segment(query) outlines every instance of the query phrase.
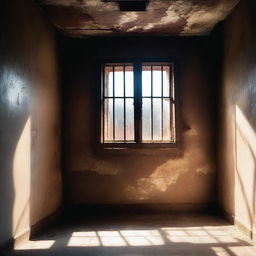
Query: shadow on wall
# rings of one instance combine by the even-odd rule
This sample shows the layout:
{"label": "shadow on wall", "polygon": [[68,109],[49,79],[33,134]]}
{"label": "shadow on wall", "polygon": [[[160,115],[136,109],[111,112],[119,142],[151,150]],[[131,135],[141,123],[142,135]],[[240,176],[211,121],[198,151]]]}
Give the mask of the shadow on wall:
{"label": "shadow on wall", "polygon": [[5,0],[1,2],[0,15],[0,127],[0,190],[1,194],[0,201],[0,246],[11,239],[29,233],[31,226],[55,211],[60,206],[61,188],[59,145],[60,136],[59,127],[59,98],[56,47],[55,34],[32,0]]}
{"label": "shadow on wall", "polygon": [[[29,217],[27,216],[24,220],[24,215],[27,215],[29,210],[29,194],[26,190],[30,190],[30,122],[28,104],[28,90],[27,83],[14,69],[7,65],[5,66],[1,62],[0,67],[0,118],[1,122],[0,133],[0,150],[1,154],[0,169],[0,184],[1,192],[0,215],[0,224],[1,228],[0,235],[0,244],[5,242],[18,232],[21,220],[29,223]],[[22,183],[22,193],[17,193],[18,182]],[[1,54],[4,60],[3,54]]]}
{"label": "shadow on wall", "polygon": [[253,237],[254,229],[256,221],[255,217],[256,189],[256,134],[252,126],[245,116],[237,104],[235,107],[235,149],[236,163],[235,186],[235,211],[237,220],[243,225],[250,230],[251,240]]}

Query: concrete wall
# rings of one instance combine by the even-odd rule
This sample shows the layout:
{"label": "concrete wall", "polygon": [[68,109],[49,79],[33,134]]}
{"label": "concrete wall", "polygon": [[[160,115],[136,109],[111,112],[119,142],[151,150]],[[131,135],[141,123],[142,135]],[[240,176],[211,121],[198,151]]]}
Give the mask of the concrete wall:
{"label": "concrete wall", "polygon": [[225,27],[225,48],[222,99],[220,111],[222,113],[220,122],[222,126],[220,140],[220,173],[219,177],[220,191],[220,199],[223,207],[228,215],[235,218],[235,222],[245,230],[249,234],[255,232],[256,222],[255,214],[256,194],[256,107],[256,50],[255,17],[256,5],[255,1],[245,0],[238,5],[233,13],[226,22]]}
{"label": "concrete wall", "polygon": [[[215,200],[215,181],[216,177],[215,152],[216,130],[215,87],[215,70],[211,58],[209,47],[210,38],[203,37],[177,38],[128,37],[118,38],[72,39],[60,37],[61,47],[64,95],[63,102],[63,162],[65,173],[66,197],[69,202],[76,204],[171,204],[183,207],[190,206],[197,208],[199,205],[211,203]],[[98,68],[99,61],[106,58],[116,59],[129,58],[170,58],[175,59],[179,71],[176,85],[180,102],[179,108],[182,129],[181,130],[182,146],[176,149],[163,151],[159,149],[145,150],[140,149],[118,150],[101,150],[96,146],[97,140],[96,132],[98,128],[97,123],[100,105],[97,100],[100,94],[100,72]]]}
{"label": "concrete wall", "polygon": [[57,57],[55,34],[52,28],[45,20],[39,10],[31,0],[1,1],[0,20],[0,150],[0,192],[1,196],[0,205],[0,245],[12,237],[16,238],[28,230],[33,225],[56,210],[60,206],[61,196],[60,151],[60,104]]}

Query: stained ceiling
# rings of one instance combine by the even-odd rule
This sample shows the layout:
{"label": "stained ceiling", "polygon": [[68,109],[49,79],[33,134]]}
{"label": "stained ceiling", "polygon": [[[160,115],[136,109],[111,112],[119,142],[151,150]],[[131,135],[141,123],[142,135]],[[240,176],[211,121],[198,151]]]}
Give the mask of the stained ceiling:
{"label": "stained ceiling", "polygon": [[160,35],[206,35],[210,33],[214,26],[228,15],[240,0],[143,0],[85,0],[35,0],[55,27],[69,36],[78,37],[100,35]]}

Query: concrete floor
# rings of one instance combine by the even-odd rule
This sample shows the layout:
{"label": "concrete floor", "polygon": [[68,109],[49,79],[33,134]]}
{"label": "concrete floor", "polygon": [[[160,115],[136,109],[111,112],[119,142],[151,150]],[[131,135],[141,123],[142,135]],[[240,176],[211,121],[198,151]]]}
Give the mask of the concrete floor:
{"label": "concrete floor", "polygon": [[186,215],[181,214],[177,215],[162,214],[146,215],[127,215],[105,216],[96,216],[68,219],[63,220],[38,235],[29,241],[16,245],[15,250],[3,253],[0,255],[53,256],[66,256],[70,255],[75,256],[92,256],[96,255],[103,256],[143,256],[183,255],[208,256],[256,256],[256,247],[244,237],[231,225],[222,219],[218,217],[194,214]]}

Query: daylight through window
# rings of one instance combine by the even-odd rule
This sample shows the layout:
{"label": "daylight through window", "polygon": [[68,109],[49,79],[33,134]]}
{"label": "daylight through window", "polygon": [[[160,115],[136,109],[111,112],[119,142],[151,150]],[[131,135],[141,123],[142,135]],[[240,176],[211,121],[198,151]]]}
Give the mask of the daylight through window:
{"label": "daylight through window", "polygon": [[176,143],[175,118],[175,101],[174,78],[174,69],[172,63],[142,63],[134,65],[131,63],[108,63],[103,65],[102,98],[102,126],[101,138],[102,143],[123,143],[127,144],[152,143]]}

